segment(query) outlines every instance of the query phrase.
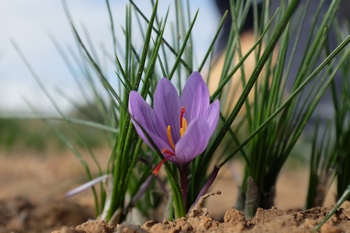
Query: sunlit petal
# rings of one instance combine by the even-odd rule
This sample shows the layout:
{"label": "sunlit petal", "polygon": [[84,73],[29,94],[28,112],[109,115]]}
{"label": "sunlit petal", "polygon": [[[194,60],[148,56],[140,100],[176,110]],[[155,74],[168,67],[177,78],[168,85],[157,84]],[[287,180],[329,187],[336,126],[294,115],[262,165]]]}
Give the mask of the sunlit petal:
{"label": "sunlit petal", "polygon": [[187,163],[191,161],[205,150],[206,147],[211,136],[209,127],[207,122],[203,119],[199,118],[191,122],[185,134],[177,143],[175,147],[175,154],[177,155],[168,160],[173,161],[179,164],[183,164]]}
{"label": "sunlit petal", "polygon": [[152,108],[151,108],[137,92],[131,91],[129,98],[129,111],[132,117],[133,123],[139,135],[150,147],[154,149],[151,142],[149,141],[147,137],[144,133],[142,127],[152,139],[157,146],[160,151],[165,146],[167,146],[167,141],[164,141],[164,137],[166,134],[159,128],[157,119]]}
{"label": "sunlit petal", "polygon": [[219,119],[220,113],[220,105],[219,100],[216,100],[208,107],[206,111],[203,115],[203,119],[207,119],[206,120],[208,124],[210,129],[210,133],[211,135],[213,134],[215,130]]}
{"label": "sunlit petal", "polygon": [[179,96],[175,88],[171,82],[167,78],[162,78],[158,83],[155,91],[154,98],[154,110],[159,119],[158,126],[166,129],[169,124],[172,130],[172,137],[174,141],[178,141],[180,137],[179,129],[180,127],[180,111],[181,109]]}
{"label": "sunlit petal", "polygon": [[181,104],[185,106],[186,110],[185,116],[188,121],[201,117],[208,107],[210,99],[208,87],[206,85],[201,75],[197,72],[193,72],[187,81],[183,90],[181,97]]}

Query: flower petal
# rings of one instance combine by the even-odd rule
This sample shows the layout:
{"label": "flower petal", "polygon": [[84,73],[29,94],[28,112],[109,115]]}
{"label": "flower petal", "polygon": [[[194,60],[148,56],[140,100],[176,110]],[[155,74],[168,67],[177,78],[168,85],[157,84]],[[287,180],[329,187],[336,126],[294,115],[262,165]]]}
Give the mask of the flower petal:
{"label": "flower petal", "polygon": [[203,115],[202,118],[206,120],[209,126],[210,131],[210,135],[212,135],[213,134],[215,130],[219,119],[220,113],[220,105],[219,100],[215,100],[207,109]]}
{"label": "flower petal", "polygon": [[139,135],[150,147],[154,149],[151,142],[149,141],[147,136],[143,133],[142,127],[152,139],[155,145],[157,145],[158,149],[161,150],[165,149],[169,149],[167,142],[163,140],[167,138],[166,135],[166,131],[158,127],[158,120],[153,110],[145,101],[140,95],[140,94],[131,90],[129,98],[129,111],[132,117],[132,120],[136,130]]}
{"label": "flower petal", "polygon": [[182,138],[178,142],[175,146],[175,152],[176,156],[171,157],[169,160],[175,163],[179,164],[183,164],[187,163],[191,161],[205,150],[211,135],[209,127],[207,122],[203,119],[199,118],[191,122],[186,132]]}
{"label": "flower petal", "polygon": [[154,95],[154,111],[159,120],[158,125],[165,130],[169,124],[171,127],[172,140],[176,143],[180,138],[180,131],[179,133],[180,125],[180,118],[181,108],[179,96],[175,88],[171,82],[167,78],[162,78],[158,83]]}
{"label": "flower petal", "polygon": [[184,87],[181,97],[181,103],[186,109],[185,117],[188,122],[199,117],[201,117],[208,107],[210,102],[209,90],[202,77],[198,72],[193,72],[188,79]]}

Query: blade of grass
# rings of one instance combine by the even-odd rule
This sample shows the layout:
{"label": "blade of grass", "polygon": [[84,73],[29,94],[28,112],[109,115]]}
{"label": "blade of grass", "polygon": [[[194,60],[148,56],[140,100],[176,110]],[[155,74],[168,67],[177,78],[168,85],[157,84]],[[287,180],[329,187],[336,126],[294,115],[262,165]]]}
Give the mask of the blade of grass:
{"label": "blade of grass", "polygon": [[327,58],[312,72],[298,88],[293,91],[289,97],[280,107],[276,109],[274,113],[261,124],[241,145],[229,156],[220,164],[219,165],[220,167],[230,160],[230,158],[242,148],[249,143],[252,138],[261,130],[279,113],[288,105],[292,102],[298,93],[303,90],[304,87],[326,66],[327,66],[330,61],[350,42],[350,36],[348,36]]}
{"label": "blade of grass", "polygon": [[243,105],[259,75],[265,63],[271,55],[274,48],[287,25],[294,12],[299,4],[300,0],[295,0],[290,2],[289,6],[281,21],[277,26],[270,41],[267,46],[261,58],[257,63],[252,75],[247,84],[235,107],[222,128],[216,137],[214,142],[210,148],[206,150],[205,154],[213,154],[217,148],[231,126],[232,122],[236,117],[239,111]]}

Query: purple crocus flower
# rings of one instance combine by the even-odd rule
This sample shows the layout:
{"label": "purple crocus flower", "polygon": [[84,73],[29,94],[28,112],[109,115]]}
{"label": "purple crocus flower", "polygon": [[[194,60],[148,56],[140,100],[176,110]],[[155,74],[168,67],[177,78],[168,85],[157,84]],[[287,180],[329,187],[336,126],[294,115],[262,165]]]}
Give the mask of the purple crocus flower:
{"label": "purple crocus flower", "polygon": [[133,123],[140,137],[152,148],[152,144],[144,133],[144,130],[164,156],[164,159],[154,171],[156,175],[160,167],[164,162],[168,160],[174,163],[180,168],[185,166],[206,149],[209,140],[217,125],[220,110],[219,101],[217,100],[210,104],[210,98],[208,89],[201,75],[197,72],[193,72],[188,79],[180,97],[172,83],[168,79],[163,78],[159,81],[154,94],[154,109],[135,91],[131,91],[129,99],[129,111],[132,116]]}

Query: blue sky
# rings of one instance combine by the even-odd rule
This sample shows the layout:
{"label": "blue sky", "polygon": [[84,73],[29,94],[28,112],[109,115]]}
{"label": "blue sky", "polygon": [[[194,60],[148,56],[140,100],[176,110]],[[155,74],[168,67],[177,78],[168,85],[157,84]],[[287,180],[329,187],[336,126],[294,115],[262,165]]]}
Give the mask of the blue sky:
{"label": "blue sky", "polygon": [[[63,90],[72,98],[79,102],[83,100],[78,91],[74,81],[66,66],[59,55],[52,42],[49,35],[53,35],[63,48],[75,49],[75,41],[62,5],[62,1],[30,0],[26,1],[16,0],[7,1],[0,0],[0,112],[31,112],[24,99],[28,101],[39,111],[53,114],[54,108],[40,88],[22,61],[11,43],[11,39],[15,41],[30,62],[35,71],[63,110],[69,110],[71,106],[54,90],[58,87]],[[112,48],[109,26],[109,21],[105,1],[89,0],[74,0],[67,3],[74,22],[81,34],[83,26],[86,28],[94,44],[98,48],[104,46],[107,50]],[[194,30],[194,43],[198,58],[202,57],[212,38],[219,20],[217,11],[212,1],[190,0],[192,16],[199,7],[201,9]],[[118,30],[117,37],[122,36],[120,25],[124,25],[126,0],[111,0],[110,2],[114,17],[115,24]],[[160,0],[159,15],[163,17],[169,5],[172,13],[168,22],[168,27],[174,20],[174,0]],[[150,1],[136,0],[136,4],[149,16],[151,11]],[[170,38],[170,29],[166,31],[165,37]],[[114,70],[110,67],[109,74],[113,74]]]}

